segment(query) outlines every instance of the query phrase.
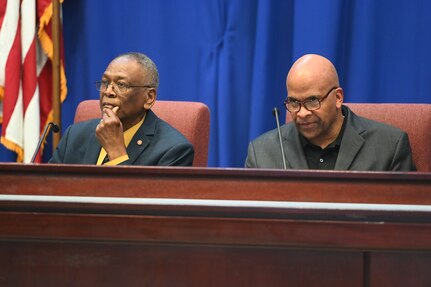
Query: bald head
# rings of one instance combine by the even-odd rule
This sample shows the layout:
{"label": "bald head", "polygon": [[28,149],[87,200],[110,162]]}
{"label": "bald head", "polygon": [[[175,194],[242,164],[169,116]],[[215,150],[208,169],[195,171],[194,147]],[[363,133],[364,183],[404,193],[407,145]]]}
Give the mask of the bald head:
{"label": "bald head", "polygon": [[[344,120],[342,114],[343,90],[339,86],[339,79],[334,65],[327,59],[319,55],[309,54],[298,59],[292,66],[287,76],[286,82],[288,93],[288,99],[293,102],[300,103],[299,110],[290,111],[291,117],[299,132],[313,144],[324,148],[336,139],[341,129]],[[315,102],[317,98],[319,102],[317,108],[307,108],[305,103]]]}
{"label": "bald head", "polygon": [[314,54],[309,54],[301,57],[293,64],[287,76],[286,83],[288,91],[292,88],[300,91],[306,89],[320,89],[326,87],[339,87],[339,81],[337,72],[333,64],[329,60],[322,56]]}

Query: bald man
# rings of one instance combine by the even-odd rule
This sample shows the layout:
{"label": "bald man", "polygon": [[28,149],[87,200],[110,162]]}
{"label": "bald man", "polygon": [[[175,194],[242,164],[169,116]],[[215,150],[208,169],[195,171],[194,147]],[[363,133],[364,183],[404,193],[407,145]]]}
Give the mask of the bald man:
{"label": "bald man", "polygon": [[[292,66],[287,76],[286,81],[288,96],[284,103],[293,121],[281,127],[281,140],[284,151],[286,168],[291,169],[351,170],[364,171],[415,171],[408,136],[405,132],[397,128],[361,117],[353,113],[347,106],[343,105],[343,90],[340,86],[337,72],[333,64],[327,59],[319,55],[311,54],[300,57]],[[278,131],[275,129],[260,136],[249,144],[245,167],[252,168],[284,168]]]}

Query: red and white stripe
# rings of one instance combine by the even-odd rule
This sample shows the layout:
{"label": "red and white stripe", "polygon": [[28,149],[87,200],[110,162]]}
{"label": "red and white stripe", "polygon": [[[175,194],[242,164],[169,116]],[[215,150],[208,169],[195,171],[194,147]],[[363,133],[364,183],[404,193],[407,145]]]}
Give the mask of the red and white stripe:
{"label": "red and white stripe", "polygon": [[[2,143],[8,148],[18,153],[18,161],[30,162],[44,125],[45,121],[41,121],[41,113],[39,81],[44,69],[50,69],[47,64],[47,57],[41,48],[36,34],[37,28],[36,0],[6,0],[1,0],[6,6],[5,12],[0,32],[0,72],[0,86],[4,87],[3,101]],[[47,78],[48,82],[51,83],[51,79]],[[47,116],[42,116],[45,120]]]}
{"label": "red and white stripe", "polygon": [[[3,11],[0,33],[0,83],[1,93],[0,98],[3,104],[6,82],[6,76],[9,75],[8,84],[8,92],[11,93],[12,83],[16,84],[16,79],[10,79],[10,75],[18,75],[14,72],[16,69],[20,69],[19,65],[20,59],[20,53],[16,53],[20,51],[20,2],[16,1],[8,1],[2,0],[0,3],[1,7],[1,11]],[[3,119],[3,106],[1,109],[1,115]],[[13,91],[14,95],[18,91]]]}

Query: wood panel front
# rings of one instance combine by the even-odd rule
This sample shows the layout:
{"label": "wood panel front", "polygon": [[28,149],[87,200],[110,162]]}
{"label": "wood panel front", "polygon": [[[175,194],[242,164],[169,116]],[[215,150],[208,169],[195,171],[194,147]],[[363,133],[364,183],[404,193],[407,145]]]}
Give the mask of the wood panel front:
{"label": "wood panel front", "polygon": [[284,248],[269,248],[250,246],[184,245],[176,244],[112,242],[88,241],[77,242],[59,241],[40,242],[30,241],[7,241],[0,244],[0,253],[4,256],[0,257],[0,286],[155,286],[288,286],[348,286],[357,287],[362,286],[362,264],[360,251],[342,252],[319,250],[300,250]]}
{"label": "wood panel front", "polygon": [[260,200],[315,202],[334,202],[420,204],[431,204],[431,173],[369,172],[314,171],[239,169],[184,168],[166,167],[113,167],[66,165],[40,165],[0,164],[0,185],[2,194],[24,194],[127,197],[205,199]]}
{"label": "wood panel front", "polygon": [[85,202],[89,197],[74,198],[75,202],[63,202],[59,196],[57,201],[0,200],[0,286],[225,286],[403,286],[388,284],[392,282],[408,282],[410,286],[429,286],[431,278],[428,268],[431,264],[431,210],[426,206],[410,211],[365,208],[351,209],[351,205],[340,205],[331,209],[269,206],[261,207],[243,205],[239,206],[221,206],[220,202],[210,200],[200,205],[152,203],[132,204],[115,203],[116,199],[109,199],[110,203]]}
{"label": "wood panel front", "polygon": [[366,287],[395,286],[431,286],[431,173],[338,172],[141,167],[118,167],[0,164],[0,286],[312,286],[362,286]]}

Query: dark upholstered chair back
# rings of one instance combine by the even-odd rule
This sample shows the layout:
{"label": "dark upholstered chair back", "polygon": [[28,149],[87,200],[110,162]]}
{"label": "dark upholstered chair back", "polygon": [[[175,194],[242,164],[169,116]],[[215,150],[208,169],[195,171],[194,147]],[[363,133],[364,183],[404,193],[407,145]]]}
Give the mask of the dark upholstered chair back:
{"label": "dark upholstered chair back", "polygon": [[[205,104],[197,102],[169,101],[158,100],[153,106],[152,111],[159,117],[167,122],[179,131],[193,144],[195,151],[193,166],[197,166],[206,167],[208,158],[209,133],[210,119],[209,109]],[[74,122],[78,122],[101,117],[101,114],[99,106],[99,100],[87,100],[80,103],[77,108],[75,115]]]}

